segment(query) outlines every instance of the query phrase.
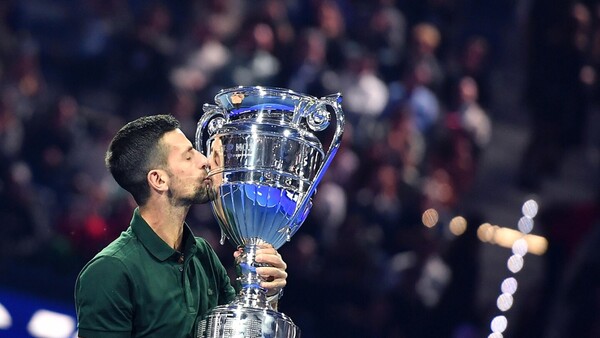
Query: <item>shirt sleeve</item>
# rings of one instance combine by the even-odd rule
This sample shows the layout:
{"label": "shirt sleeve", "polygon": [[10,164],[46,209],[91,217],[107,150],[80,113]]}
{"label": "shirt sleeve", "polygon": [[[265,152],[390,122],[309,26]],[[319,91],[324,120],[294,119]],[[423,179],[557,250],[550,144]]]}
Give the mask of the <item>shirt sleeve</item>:
{"label": "shirt sleeve", "polygon": [[218,257],[218,256],[214,250],[207,241],[201,238],[198,238],[204,245],[207,251],[218,284],[219,290],[218,305],[223,305],[228,303],[234,300],[237,293],[235,289],[232,285],[227,271]]}
{"label": "shirt sleeve", "polygon": [[84,267],[77,279],[75,287],[75,301],[78,323],[79,336],[87,338],[102,337],[112,338],[131,337],[133,307],[131,299],[130,287],[131,283],[125,266],[118,259],[108,256],[102,256],[93,260]]}
{"label": "shirt sleeve", "polygon": [[222,286],[220,289],[219,305],[226,304],[234,300],[237,294],[236,290],[231,284],[231,282],[226,270],[220,261],[218,261],[221,273],[220,272],[222,284]]}

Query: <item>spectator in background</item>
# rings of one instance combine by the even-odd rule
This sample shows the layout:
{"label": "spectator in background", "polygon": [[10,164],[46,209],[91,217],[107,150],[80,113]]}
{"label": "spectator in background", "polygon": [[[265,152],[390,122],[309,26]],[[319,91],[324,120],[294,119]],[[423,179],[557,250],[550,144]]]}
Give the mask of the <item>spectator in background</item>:
{"label": "spectator in background", "polygon": [[467,76],[461,79],[458,85],[458,92],[457,94],[459,106],[457,112],[450,112],[447,117],[448,128],[452,130],[460,129],[464,130],[472,141],[475,147],[474,155],[478,156],[481,151],[487,146],[491,139],[491,129],[492,131],[491,121],[486,112],[479,103],[479,88],[476,81],[472,78]]}
{"label": "spectator in background", "polygon": [[425,138],[425,142],[429,142],[435,131],[442,108],[438,97],[432,89],[427,85],[430,81],[432,74],[432,70],[427,63],[417,63],[411,68],[406,69],[400,81],[396,81],[390,84],[390,100],[387,107],[392,108],[398,104],[405,105],[407,110],[410,114],[410,118],[416,129]]}
{"label": "spectator in background", "polygon": [[409,69],[426,68],[429,74],[423,80],[423,85],[426,86],[439,96],[445,77],[444,71],[436,53],[441,43],[442,36],[438,28],[432,24],[426,22],[422,22],[414,26],[411,31],[411,45],[410,52],[407,57],[407,63],[406,67]]}
{"label": "spectator in background", "polygon": [[448,103],[449,109],[454,110],[460,103],[455,99],[459,98],[456,93],[462,79],[468,77],[474,80],[478,90],[477,101],[484,109],[490,106],[492,97],[491,88],[491,66],[491,59],[489,42],[483,36],[477,35],[469,37],[462,47],[459,49],[457,57],[449,60],[446,70],[447,74],[442,99]]}
{"label": "spectator in background", "polygon": [[0,218],[2,222],[0,229],[0,263],[4,259],[16,259],[36,253],[38,247],[47,241],[52,233],[48,212],[52,206],[50,201],[44,201],[44,195],[39,194],[32,179],[32,173],[27,163],[16,161],[7,166],[0,167],[0,181],[2,185],[0,189],[0,198],[3,202],[0,206]]}
{"label": "spectator in background", "polygon": [[275,37],[272,27],[263,22],[257,22],[249,21],[242,28],[236,42],[234,49],[233,58],[231,64],[226,71],[226,76],[228,80],[227,86],[242,85],[247,86],[259,83],[268,86],[272,86],[276,84],[278,80],[278,76],[282,66],[279,60],[275,55]]}
{"label": "spectator in background", "polygon": [[546,177],[558,174],[566,152],[574,146],[581,144],[587,107],[584,86],[580,75],[584,64],[586,46],[582,46],[580,40],[576,39],[578,30],[583,23],[578,12],[586,9],[574,1],[554,1],[534,1],[531,11],[529,35],[528,68],[526,98],[530,113],[531,136],[526,150],[522,157],[518,181],[521,187],[529,191],[539,189],[541,184]]}
{"label": "spectator in background", "polygon": [[359,46],[355,46],[348,50],[348,54],[346,57],[346,68],[340,73],[339,80],[339,86],[341,91],[345,96],[345,111],[347,119],[353,124],[360,127],[355,129],[353,134],[355,137],[354,143],[358,146],[364,146],[368,145],[381,136],[379,118],[387,104],[389,99],[389,95],[388,88],[378,73],[378,66],[377,61],[370,52]]}
{"label": "spectator in background", "polygon": [[175,51],[176,41],[173,35],[173,19],[170,9],[164,4],[157,2],[143,9],[143,14],[136,21],[133,29],[118,42],[114,58],[118,77],[114,80],[117,91],[121,93],[121,100],[119,109],[129,118],[141,116],[152,112],[157,113],[164,108],[165,103],[163,94],[169,92],[169,81],[168,76],[169,62]]}
{"label": "spectator in background", "polygon": [[361,42],[371,50],[378,60],[379,68],[384,81],[388,82],[393,81],[396,74],[400,73],[402,61],[406,55],[406,39],[407,21],[404,15],[395,5],[394,0],[380,0],[373,10],[369,19],[369,28],[362,33],[367,35]]}
{"label": "spectator in background", "polygon": [[1,162],[6,163],[10,160],[15,160],[21,156],[21,152],[25,131],[22,121],[19,117],[15,115],[14,108],[14,104],[6,93],[0,102],[0,156]]}
{"label": "spectator in background", "polygon": [[345,67],[347,44],[351,42],[347,34],[347,23],[339,3],[335,1],[327,0],[315,1],[316,22],[316,26],[325,36],[327,45],[326,48],[327,53],[326,57],[328,65],[335,71],[342,71]]}
{"label": "spectator in background", "polygon": [[329,68],[326,62],[327,46],[325,37],[320,31],[313,29],[307,29],[300,35],[295,47],[290,66],[290,72],[288,87],[291,89],[301,93],[310,93],[315,96],[321,97],[330,93],[333,91],[332,77],[335,77],[333,73]]}

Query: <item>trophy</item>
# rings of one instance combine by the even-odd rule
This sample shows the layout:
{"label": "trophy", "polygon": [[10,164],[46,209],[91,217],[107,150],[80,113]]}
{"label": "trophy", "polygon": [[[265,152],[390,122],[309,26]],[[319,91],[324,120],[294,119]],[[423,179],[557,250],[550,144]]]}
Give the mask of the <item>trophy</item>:
{"label": "trophy", "polygon": [[[256,251],[262,243],[268,243],[277,249],[291,239],[306,218],[312,204],[311,199],[340,145],[344,122],[340,94],[329,95],[320,99],[286,89],[270,87],[245,87],[241,86],[222,90],[215,97],[215,105],[205,104],[196,132],[196,148],[211,160],[211,168],[209,174],[213,183],[211,207],[221,231],[221,245],[227,239],[238,248],[243,248],[242,253],[235,261],[241,289],[235,300],[228,304],[216,307],[203,319],[198,328],[198,337],[291,338],[300,337],[300,330],[289,317],[273,308],[267,300],[266,290],[260,286],[261,279],[255,271],[259,264],[255,262]],[[324,151],[321,142],[311,131],[320,132],[328,128],[332,111],[335,115],[336,126],[328,151]],[[205,146],[202,138],[208,134]]]}

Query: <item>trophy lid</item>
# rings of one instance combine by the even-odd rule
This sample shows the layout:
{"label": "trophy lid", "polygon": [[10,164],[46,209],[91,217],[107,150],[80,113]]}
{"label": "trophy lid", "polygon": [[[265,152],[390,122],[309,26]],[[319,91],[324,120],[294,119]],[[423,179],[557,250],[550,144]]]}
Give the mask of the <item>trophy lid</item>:
{"label": "trophy lid", "polygon": [[273,87],[251,86],[253,87],[242,86],[220,90],[215,97],[215,102],[223,109],[230,120],[251,117],[259,117],[262,119],[268,119],[294,125],[299,125],[301,120],[311,114],[315,111],[323,108],[323,102],[317,98],[309,95],[298,93],[288,89]]}
{"label": "trophy lid", "polygon": [[266,103],[279,104],[293,109],[300,101],[311,101],[316,102],[320,101],[316,97],[305,94],[294,92],[293,90],[275,87],[253,86],[239,86],[220,90],[215,96],[215,102],[220,106],[228,110],[253,106],[262,103]]}

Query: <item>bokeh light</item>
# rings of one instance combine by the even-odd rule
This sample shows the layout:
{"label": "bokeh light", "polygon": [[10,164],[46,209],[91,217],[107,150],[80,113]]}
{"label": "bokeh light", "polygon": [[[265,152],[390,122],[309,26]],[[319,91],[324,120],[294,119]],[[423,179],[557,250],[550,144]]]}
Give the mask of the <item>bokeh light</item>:
{"label": "bokeh light", "polygon": [[491,330],[494,332],[502,333],[506,330],[508,322],[506,317],[502,315],[501,315],[494,318],[491,323]]}
{"label": "bokeh light", "polygon": [[508,310],[512,307],[513,303],[513,297],[511,294],[507,293],[502,293],[497,299],[497,305],[498,309],[504,312]]}
{"label": "bokeh light", "polygon": [[483,223],[478,227],[477,234],[478,239],[482,241],[483,242],[489,242],[493,239],[494,231],[493,226],[489,223]]}
{"label": "bokeh light", "polygon": [[525,202],[522,207],[522,213],[527,217],[532,218],[536,216],[538,211],[538,205],[536,201],[532,199]]}
{"label": "bokeh light", "polygon": [[509,277],[504,280],[501,285],[501,291],[504,293],[513,294],[517,291],[518,285],[518,284],[517,280],[513,277]]}
{"label": "bokeh light", "polygon": [[434,209],[430,208],[425,211],[422,216],[422,222],[425,226],[430,228],[436,225],[439,219],[439,215],[437,211]]}
{"label": "bokeh light", "polygon": [[511,272],[515,273],[519,272],[523,268],[524,262],[523,257],[518,255],[512,255],[508,260],[507,264],[508,268]]}
{"label": "bokeh light", "polygon": [[466,230],[467,226],[467,222],[465,218],[461,216],[458,216],[453,218],[450,222],[449,227],[450,231],[453,235],[458,236],[462,235]]}
{"label": "bokeh light", "polygon": [[11,327],[12,323],[12,318],[9,313],[4,306],[0,303],[0,329],[7,329]]}
{"label": "bokeh light", "polygon": [[533,219],[525,216],[521,217],[518,223],[518,228],[522,233],[527,234],[531,232],[533,228],[534,224],[534,223]]}
{"label": "bokeh light", "polygon": [[513,242],[512,251],[515,255],[524,256],[527,254],[528,250],[528,245],[527,241],[523,238],[520,238]]}

